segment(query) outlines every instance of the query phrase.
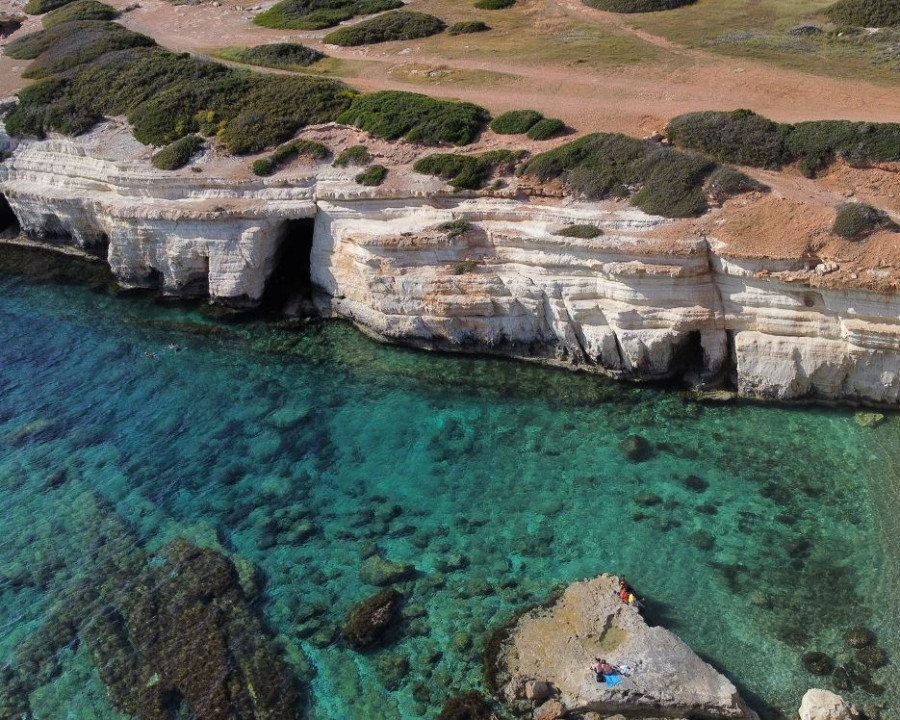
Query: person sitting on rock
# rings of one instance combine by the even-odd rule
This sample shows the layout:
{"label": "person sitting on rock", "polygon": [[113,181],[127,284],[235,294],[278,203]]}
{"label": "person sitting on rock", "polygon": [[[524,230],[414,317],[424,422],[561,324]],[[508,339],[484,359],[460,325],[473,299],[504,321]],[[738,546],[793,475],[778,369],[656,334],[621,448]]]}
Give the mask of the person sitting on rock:
{"label": "person sitting on rock", "polygon": [[595,674],[598,682],[602,682],[606,676],[616,674],[615,668],[603,658],[595,658],[590,667],[591,671]]}
{"label": "person sitting on rock", "polygon": [[624,576],[619,579],[619,589],[618,594],[621,600],[627,604],[633,605],[639,610],[643,609],[645,605],[645,599],[638,599],[632,586],[628,583],[626,578]]}

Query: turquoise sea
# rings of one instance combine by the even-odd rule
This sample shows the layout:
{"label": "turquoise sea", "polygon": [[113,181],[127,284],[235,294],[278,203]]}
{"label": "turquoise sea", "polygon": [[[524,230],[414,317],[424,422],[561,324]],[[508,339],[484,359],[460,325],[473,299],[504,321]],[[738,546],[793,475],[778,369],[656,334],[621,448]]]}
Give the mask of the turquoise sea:
{"label": "turquoise sea", "polygon": [[[0,717],[27,707],[34,718],[124,718],[122,693],[132,692],[123,648],[194,671],[195,655],[165,656],[209,630],[205,615],[180,610],[164,623],[141,605],[152,591],[169,598],[174,538],[229,556],[243,578],[238,604],[276,648],[273,657],[298,681],[307,717],[317,720],[434,717],[447,696],[482,685],[481,653],[487,637],[518,609],[545,599],[557,585],[609,571],[625,574],[650,600],[650,617],[670,628],[738,684],[747,699],[767,717],[793,717],[806,688],[832,686],[803,669],[801,655],[820,649],[844,663],[851,655],[842,634],[859,624],[873,629],[890,659],[899,658],[900,418],[890,416],[876,428],[861,428],[850,409],[699,404],[672,389],[631,386],[595,377],[499,360],[425,353],[377,345],[346,324],[222,319],[200,306],[160,304],[149,297],[115,296],[98,286],[71,283],[51,260],[45,273],[0,275]],[[349,608],[378,589],[360,581],[360,564],[371,554],[416,566],[417,576],[405,585],[404,626],[390,646],[366,655],[347,648],[337,631]],[[871,674],[884,693],[844,692],[857,703],[881,705],[883,718],[900,717],[900,684],[893,664]],[[649,441],[653,452],[641,463],[626,459],[620,444],[633,433]],[[184,690],[171,696],[166,717],[193,717]],[[147,626],[139,644],[134,638],[134,607],[142,607]],[[161,676],[134,673],[149,688]]]}

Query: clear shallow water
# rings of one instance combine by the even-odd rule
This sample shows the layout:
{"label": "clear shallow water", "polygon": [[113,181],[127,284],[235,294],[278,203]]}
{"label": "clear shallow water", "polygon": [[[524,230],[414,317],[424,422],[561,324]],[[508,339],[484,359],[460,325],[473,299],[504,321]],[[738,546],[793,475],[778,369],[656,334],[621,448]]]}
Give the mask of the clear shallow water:
{"label": "clear shallow water", "polygon": [[[799,656],[812,648],[847,657],[840,635],[855,624],[872,626],[891,655],[896,648],[897,481],[891,467],[900,445],[896,418],[875,429],[859,428],[850,411],[691,404],[676,393],[495,360],[437,356],[375,345],[344,324],[327,324],[304,330],[258,322],[224,326],[188,309],[160,307],[147,299],[117,299],[79,287],[0,277],[0,656],[27,690],[36,718],[117,718],[84,638],[90,622],[62,634],[45,631],[56,610],[102,579],[108,547],[138,547],[150,557],[176,536],[227,552],[244,570],[254,564],[262,589],[252,604],[284,647],[288,665],[309,684],[309,718],[409,718],[432,715],[449,694],[481,685],[481,650],[487,633],[524,605],[544,599],[554,585],[608,571],[624,573],[652,600],[651,613],[739,684],[752,705],[793,715],[806,688],[830,684],[803,671]],[[386,559],[414,564],[420,576],[407,590],[407,624],[402,639],[379,653],[359,655],[337,641],[336,628],[351,606],[376,589],[360,583],[359,568],[373,541]],[[51,666],[29,663],[22,647],[47,634],[62,647]],[[619,445],[632,432],[648,438],[656,452],[643,463],[628,462]],[[874,673],[887,692],[875,701],[891,708],[900,696],[891,666]],[[873,698],[857,690],[849,695],[861,704]],[[127,581],[117,593],[137,592]]]}

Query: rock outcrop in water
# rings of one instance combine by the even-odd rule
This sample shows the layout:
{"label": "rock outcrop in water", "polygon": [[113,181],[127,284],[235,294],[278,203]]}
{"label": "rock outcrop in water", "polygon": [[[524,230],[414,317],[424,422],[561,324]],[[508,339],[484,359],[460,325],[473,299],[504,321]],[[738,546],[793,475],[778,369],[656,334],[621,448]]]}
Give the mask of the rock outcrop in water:
{"label": "rock outcrop in water", "polygon": [[[649,626],[635,608],[621,602],[617,594],[617,578],[611,574],[570,585],[559,599],[549,607],[533,610],[517,620],[496,659],[495,677],[509,705],[514,709],[525,711],[531,707],[526,697],[545,700],[534,695],[535,683],[548,683],[555,691],[555,697],[545,701],[561,703],[567,711],[580,713],[595,712],[605,716],[617,713],[640,717],[755,718],[756,714],[747,707],[733,684],[701,659],[678,637],[663,628]],[[629,665],[630,671],[614,688],[598,680],[590,668],[592,659],[602,657],[615,666]]]}
{"label": "rock outcrop in water", "polygon": [[[729,380],[743,396],[782,400],[809,398],[893,405],[900,403],[900,335],[897,300],[889,283],[880,290],[874,274],[855,283],[841,279],[814,256],[761,257],[715,237],[615,202],[579,203],[563,197],[540,197],[542,188],[510,187],[504,196],[447,196],[439,179],[410,178],[405,186],[373,189],[355,185],[345,172],[327,165],[291,170],[290,176],[251,180],[235,159],[214,158],[196,172],[163,173],[153,169],[127,128],[112,122],[81,138],[21,142],[0,168],[0,187],[26,237],[73,246],[104,257],[121,285],[159,289],[172,295],[203,296],[234,306],[258,305],[270,277],[291,246],[310,259],[289,272],[308,275],[321,313],[346,318],[380,339],[427,348],[495,353],[593,371],[628,380],[684,379],[694,386],[711,387]],[[588,222],[604,232],[593,240],[561,236],[560,228]],[[462,233],[441,228],[447,221],[464,221]],[[296,223],[314,219],[311,232]],[[0,147],[11,142],[0,133]]]}

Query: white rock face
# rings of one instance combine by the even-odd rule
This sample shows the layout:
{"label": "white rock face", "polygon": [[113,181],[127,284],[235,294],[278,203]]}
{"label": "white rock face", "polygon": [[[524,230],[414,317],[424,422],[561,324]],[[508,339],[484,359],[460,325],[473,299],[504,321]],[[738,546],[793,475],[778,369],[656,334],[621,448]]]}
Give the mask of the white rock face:
{"label": "white rock face", "polygon": [[[158,287],[169,294],[203,296],[228,304],[253,305],[259,301],[293,219],[315,218],[310,267],[317,305],[326,314],[348,318],[366,331],[385,340],[430,348],[495,353],[568,366],[636,380],[686,377],[692,384],[709,386],[729,377],[741,395],[779,400],[806,398],[900,405],[900,302],[894,295],[849,288],[828,289],[779,279],[778,271],[796,269],[784,261],[734,259],[713,237],[659,238],[668,222],[619,203],[579,203],[558,199],[458,198],[425,191],[413,182],[407,190],[364,189],[328,166],[291,171],[290,177],[242,180],[226,166],[172,174],[154,170],[126,127],[108,129],[81,138],[22,142],[0,167],[0,186],[26,235],[52,243],[67,244],[104,256],[123,286]],[[591,240],[562,237],[557,230],[573,223],[594,223],[604,234]],[[470,230],[454,238],[438,226],[454,219],[469,221]],[[0,127],[0,147],[9,142]]]}
{"label": "white rock face", "polygon": [[840,696],[826,690],[818,689],[810,689],[803,697],[799,711],[800,720],[856,720],[860,717],[855,707]]}

